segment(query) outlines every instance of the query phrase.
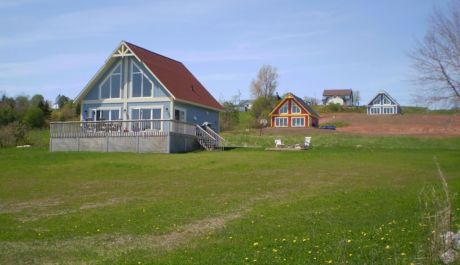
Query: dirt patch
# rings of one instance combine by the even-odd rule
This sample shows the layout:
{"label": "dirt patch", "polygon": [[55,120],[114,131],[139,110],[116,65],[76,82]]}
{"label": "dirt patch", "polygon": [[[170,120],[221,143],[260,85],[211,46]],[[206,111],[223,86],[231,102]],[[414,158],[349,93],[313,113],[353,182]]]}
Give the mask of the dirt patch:
{"label": "dirt patch", "polygon": [[40,199],[23,202],[10,204],[6,204],[0,205],[0,213],[16,213],[27,210],[36,209],[46,209],[48,208],[57,206],[63,203],[63,201],[59,198],[49,198],[45,199]]}
{"label": "dirt patch", "polygon": [[430,114],[414,114],[392,115],[368,115],[360,113],[338,113],[334,114],[323,114],[320,118],[320,125],[325,123],[342,122],[347,124],[347,126],[337,128],[336,131],[318,129],[316,128],[266,128],[261,132],[265,135],[296,135],[303,134],[307,135],[318,134],[326,134],[346,132],[347,133],[371,135],[397,135],[420,136],[460,136],[460,115],[456,114],[452,115]]}
{"label": "dirt patch", "polygon": [[[73,253],[77,251],[87,251],[94,252],[103,257],[114,257],[132,249],[171,250],[186,244],[190,245],[194,241],[198,238],[220,229],[224,228],[227,223],[240,218],[252,209],[253,205],[259,201],[269,199],[285,196],[290,191],[284,190],[265,193],[248,199],[238,208],[232,211],[217,216],[205,218],[185,225],[179,226],[173,231],[169,233],[160,235],[127,235],[107,234],[85,237],[78,237],[64,240],[17,242],[3,242],[0,245],[0,252],[10,257],[22,257],[21,253],[28,253],[32,252],[37,253],[54,253],[51,258],[45,254],[40,256],[39,264],[54,262],[52,257],[59,257],[58,253]],[[112,202],[116,204],[120,200],[110,200],[105,203],[98,203],[85,205],[85,209],[105,206]]]}
{"label": "dirt patch", "polygon": [[365,134],[376,135],[396,135],[439,136],[460,136],[460,115],[422,115],[418,114],[396,115],[382,115],[376,116],[361,114],[349,113],[351,114],[330,114],[322,116],[319,123],[324,122],[344,121],[349,123],[351,125],[336,129],[340,132],[345,132]]}
{"label": "dirt patch", "polygon": [[105,201],[92,203],[83,204],[77,209],[51,209],[63,204],[63,200],[50,200],[52,199],[47,200],[38,201],[32,201],[20,203],[9,205],[3,208],[4,209],[0,208],[0,213],[19,213],[24,211],[26,213],[21,216],[17,216],[16,219],[22,222],[27,222],[36,221],[41,219],[65,215],[75,213],[81,211],[111,206],[125,203],[131,200],[135,199],[135,197],[114,197],[116,198],[111,198]]}

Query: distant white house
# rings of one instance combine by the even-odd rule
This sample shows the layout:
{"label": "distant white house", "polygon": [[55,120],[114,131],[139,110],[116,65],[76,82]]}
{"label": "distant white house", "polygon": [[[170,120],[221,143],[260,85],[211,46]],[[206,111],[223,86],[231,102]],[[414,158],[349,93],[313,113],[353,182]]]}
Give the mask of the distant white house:
{"label": "distant white house", "polygon": [[400,114],[401,110],[400,106],[395,99],[391,97],[388,93],[384,91],[380,91],[369,103],[367,106],[367,114],[370,115],[385,115]]}
{"label": "distant white house", "polygon": [[323,103],[324,105],[333,104],[338,104],[344,106],[352,106],[353,104],[353,91],[350,89],[328,89],[323,91]]}
{"label": "distant white house", "polygon": [[252,100],[241,100],[238,105],[238,107],[237,105],[239,111],[242,112],[246,112],[250,110],[252,106]]}

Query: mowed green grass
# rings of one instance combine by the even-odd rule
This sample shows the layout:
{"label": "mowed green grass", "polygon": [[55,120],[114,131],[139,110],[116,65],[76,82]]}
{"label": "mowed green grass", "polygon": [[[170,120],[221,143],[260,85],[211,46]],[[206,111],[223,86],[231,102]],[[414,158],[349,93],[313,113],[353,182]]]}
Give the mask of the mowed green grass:
{"label": "mowed green grass", "polygon": [[[300,152],[271,152],[260,149],[235,149],[223,152],[199,152],[183,154],[81,153],[50,153],[44,148],[0,149],[0,264],[41,264],[45,263],[74,264],[371,264],[401,264],[422,263],[430,246],[431,228],[423,216],[436,211],[426,199],[433,187],[439,190],[440,184],[433,158],[437,158],[453,193],[460,191],[460,138],[367,137],[329,134],[314,136],[312,150]],[[236,144],[272,145],[272,136],[244,136],[227,135]],[[454,218],[453,229],[460,229],[460,201],[457,195],[453,201]],[[293,136],[286,141],[299,141],[302,136]]]}

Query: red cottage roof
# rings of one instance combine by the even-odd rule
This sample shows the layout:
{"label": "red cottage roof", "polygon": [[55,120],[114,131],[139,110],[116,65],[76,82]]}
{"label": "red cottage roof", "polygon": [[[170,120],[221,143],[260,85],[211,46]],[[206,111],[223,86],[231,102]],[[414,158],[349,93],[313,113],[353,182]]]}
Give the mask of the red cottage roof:
{"label": "red cottage roof", "polygon": [[180,62],[164,56],[127,42],[125,42],[126,44],[132,51],[152,72],[166,87],[173,95],[177,99],[211,107],[217,109],[224,109],[189,70]]}
{"label": "red cottage roof", "polygon": [[330,89],[328,90],[324,90],[323,95],[324,96],[347,96],[352,95],[352,90],[350,89]]}

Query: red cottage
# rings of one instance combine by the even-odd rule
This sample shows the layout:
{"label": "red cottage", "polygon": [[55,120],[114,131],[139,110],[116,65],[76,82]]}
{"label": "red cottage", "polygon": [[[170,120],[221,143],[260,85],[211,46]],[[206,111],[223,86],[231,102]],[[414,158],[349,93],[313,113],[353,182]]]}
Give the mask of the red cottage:
{"label": "red cottage", "polygon": [[319,115],[305,102],[300,98],[289,92],[275,107],[269,115],[271,123],[271,127],[319,127]]}

